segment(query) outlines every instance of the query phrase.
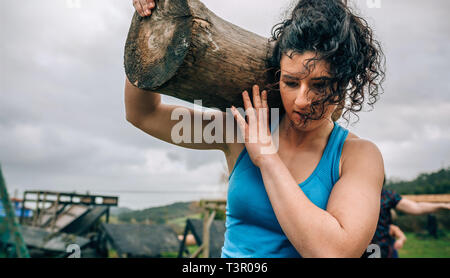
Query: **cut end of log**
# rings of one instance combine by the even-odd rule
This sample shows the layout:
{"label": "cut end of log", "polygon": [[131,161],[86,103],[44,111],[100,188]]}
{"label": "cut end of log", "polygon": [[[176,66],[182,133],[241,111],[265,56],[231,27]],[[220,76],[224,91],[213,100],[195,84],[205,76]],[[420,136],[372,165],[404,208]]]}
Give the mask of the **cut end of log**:
{"label": "cut end of log", "polygon": [[141,18],[136,11],[133,17],[125,47],[125,55],[124,60],[126,74],[131,83],[136,84],[135,82],[139,80],[139,88],[146,89],[153,89],[159,87],[172,78],[183,61],[190,46],[191,40],[192,16],[186,0],[173,1],[165,0],[160,0],[157,7],[153,11],[151,17]]}

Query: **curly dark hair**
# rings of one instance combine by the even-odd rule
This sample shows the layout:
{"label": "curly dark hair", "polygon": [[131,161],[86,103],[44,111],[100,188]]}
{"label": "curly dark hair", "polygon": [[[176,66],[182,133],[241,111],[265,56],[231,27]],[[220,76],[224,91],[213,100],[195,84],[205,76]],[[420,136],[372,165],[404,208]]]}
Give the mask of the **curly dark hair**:
{"label": "curly dark hair", "polygon": [[[280,63],[283,55],[302,54],[307,51],[312,51],[316,56],[305,63],[305,68],[310,72],[316,61],[326,61],[330,67],[330,74],[332,78],[316,100],[312,102],[309,114],[304,115],[306,119],[316,120],[322,118],[326,106],[330,104],[337,104],[337,109],[344,112],[343,116],[348,124],[350,117],[349,113],[353,113],[360,120],[356,112],[361,111],[365,102],[372,108],[383,91],[382,83],[385,78],[385,58],[380,42],[374,39],[373,33],[366,20],[354,14],[342,0],[300,0],[293,10],[290,17],[272,28],[272,37],[268,40],[273,46],[267,60],[270,85],[266,88],[270,91],[279,91]],[[281,114],[285,114],[284,105],[280,104]]]}

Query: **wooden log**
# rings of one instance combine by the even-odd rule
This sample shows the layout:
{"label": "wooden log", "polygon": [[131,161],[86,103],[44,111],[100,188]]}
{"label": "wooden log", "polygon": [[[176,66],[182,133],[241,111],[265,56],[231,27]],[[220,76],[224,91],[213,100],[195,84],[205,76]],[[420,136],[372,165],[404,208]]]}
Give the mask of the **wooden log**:
{"label": "wooden log", "polygon": [[[141,18],[137,12],[133,16],[125,47],[124,62],[126,74],[131,83],[140,88],[175,97],[192,103],[196,100],[201,100],[204,107],[217,108],[224,111],[232,105],[243,107],[241,92],[247,89],[250,94],[252,85],[257,84],[262,88],[267,88],[270,80],[266,61],[273,49],[273,45],[268,39],[243,29],[222,19],[209,10],[205,5],[198,0],[159,0],[150,17]],[[282,107],[282,102],[278,91],[271,91],[268,96],[269,107]]]}

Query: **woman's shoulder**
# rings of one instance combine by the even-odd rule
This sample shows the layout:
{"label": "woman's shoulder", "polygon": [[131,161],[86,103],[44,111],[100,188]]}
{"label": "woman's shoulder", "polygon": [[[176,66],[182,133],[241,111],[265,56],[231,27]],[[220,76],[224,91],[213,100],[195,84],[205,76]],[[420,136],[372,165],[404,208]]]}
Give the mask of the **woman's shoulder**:
{"label": "woman's shoulder", "polygon": [[375,143],[367,139],[361,138],[355,134],[350,131],[343,145],[341,157],[340,162],[340,175],[342,169],[344,165],[349,165],[347,166],[356,165],[361,163],[372,162],[382,162],[382,156],[381,152],[378,147]]}
{"label": "woman's shoulder", "polygon": [[349,132],[347,137],[343,144],[342,155],[345,156],[351,156],[372,155],[376,155],[377,153],[381,153],[376,144],[373,142],[367,139],[361,138],[355,134],[351,132]]}

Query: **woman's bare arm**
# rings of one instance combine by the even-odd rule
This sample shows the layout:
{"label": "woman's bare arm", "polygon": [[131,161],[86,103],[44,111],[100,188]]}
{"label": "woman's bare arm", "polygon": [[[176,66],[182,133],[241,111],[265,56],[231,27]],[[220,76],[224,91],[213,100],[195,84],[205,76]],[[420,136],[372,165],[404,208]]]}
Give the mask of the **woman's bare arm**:
{"label": "woman's bare arm", "polygon": [[[170,105],[162,103],[160,94],[153,92],[140,89],[131,84],[126,78],[125,91],[125,97],[126,117],[127,121],[148,134],[163,141],[186,148],[195,149],[211,150],[214,149],[228,152],[228,146],[226,138],[226,133],[227,117],[226,112],[218,111],[200,111],[190,108],[178,105]],[[236,140],[237,136],[232,140],[228,140],[230,146]],[[206,129],[210,130],[214,125],[214,132],[205,132]],[[231,115],[227,121],[233,120]]]}
{"label": "woman's bare arm", "polygon": [[260,167],[266,190],[277,218],[285,234],[300,254],[305,257],[361,257],[374,235],[379,215],[381,190],[384,176],[384,166],[381,154],[377,147],[372,143],[358,138],[345,143],[343,152],[347,152],[346,159],[342,165],[342,173],[339,180],[332,189],[326,211],[312,203],[297,184],[287,168],[277,154],[270,156],[263,160]]}

